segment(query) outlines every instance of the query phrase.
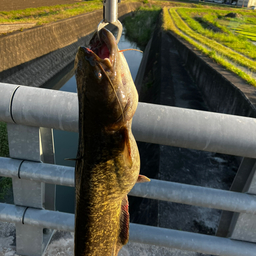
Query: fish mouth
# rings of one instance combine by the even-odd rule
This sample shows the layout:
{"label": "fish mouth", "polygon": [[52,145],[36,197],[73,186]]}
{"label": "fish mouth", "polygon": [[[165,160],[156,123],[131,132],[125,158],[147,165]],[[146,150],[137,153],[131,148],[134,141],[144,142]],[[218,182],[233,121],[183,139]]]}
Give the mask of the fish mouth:
{"label": "fish mouth", "polygon": [[90,63],[93,67],[94,66],[99,62],[104,69],[105,70],[110,69],[114,67],[115,66],[116,58],[116,54],[118,50],[117,44],[115,38],[111,32],[104,28],[100,30],[99,34],[95,33],[89,44],[89,48],[84,48],[86,58]]}

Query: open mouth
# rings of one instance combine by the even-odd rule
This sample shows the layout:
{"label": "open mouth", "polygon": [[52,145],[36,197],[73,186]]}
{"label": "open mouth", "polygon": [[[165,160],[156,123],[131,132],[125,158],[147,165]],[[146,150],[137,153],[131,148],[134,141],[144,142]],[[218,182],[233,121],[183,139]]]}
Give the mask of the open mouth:
{"label": "open mouth", "polygon": [[95,41],[90,47],[91,51],[93,51],[99,58],[103,59],[108,58],[109,60],[110,52],[110,51],[108,47],[104,41],[101,41],[101,43],[98,39],[96,43]]}
{"label": "open mouth", "polygon": [[115,57],[114,52],[114,41],[115,39],[111,32],[103,28],[99,33],[99,38],[97,34],[96,33],[92,39],[91,39],[89,48],[86,48],[87,56],[90,55],[90,57],[94,59],[96,62],[100,62],[102,66],[103,64],[104,69],[107,68],[112,68]]}

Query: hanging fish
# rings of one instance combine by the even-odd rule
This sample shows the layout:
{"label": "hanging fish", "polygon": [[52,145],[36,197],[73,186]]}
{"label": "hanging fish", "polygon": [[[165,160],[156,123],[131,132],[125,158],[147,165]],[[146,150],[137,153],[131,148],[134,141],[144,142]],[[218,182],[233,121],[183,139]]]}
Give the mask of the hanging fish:
{"label": "hanging fish", "polygon": [[115,38],[112,33],[105,29],[101,29],[91,40],[88,48],[80,47],[75,60],[76,76],[79,105],[79,144],[76,162],[75,175],[76,199],[75,228],[75,256],[116,256],[123,245],[128,242],[129,234],[129,216],[127,195],[137,181],[139,182],[150,181],[147,177],[139,175],[140,159],[137,145],[131,130],[132,119],[138,104],[138,94],[132,79],[129,68],[123,53],[119,51]]}

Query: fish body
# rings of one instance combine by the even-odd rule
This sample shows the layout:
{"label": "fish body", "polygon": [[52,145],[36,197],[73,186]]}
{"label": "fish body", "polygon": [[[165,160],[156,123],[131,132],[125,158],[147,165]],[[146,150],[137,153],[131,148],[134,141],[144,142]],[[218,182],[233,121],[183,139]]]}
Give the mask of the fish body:
{"label": "fish body", "polygon": [[79,144],[75,172],[76,202],[75,225],[75,256],[116,256],[123,245],[128,242],[129,234],[129,216],[127,195],[138,179],[140,166],[140,159],[137,145],[131,130],[132,118],[138,105],[138,95],[125,58],[118,48],[114,36],[106,28],[99,31],[99,38],[95,34],[90,43],[90,48],[80,47],[76,56],[75,62],[77,86],[79,105]]}

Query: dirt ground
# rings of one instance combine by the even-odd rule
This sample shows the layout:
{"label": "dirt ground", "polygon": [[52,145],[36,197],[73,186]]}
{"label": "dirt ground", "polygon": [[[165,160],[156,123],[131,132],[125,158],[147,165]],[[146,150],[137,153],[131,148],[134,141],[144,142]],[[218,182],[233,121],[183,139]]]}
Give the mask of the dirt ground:
{"label": "dirt ground", "polygon": [[49,6],[61,4],[70,4],[83,1],[84,0],[0,0],[0,11],[6,11],[23,9],[30,8],[35,8],[43,6]]}

